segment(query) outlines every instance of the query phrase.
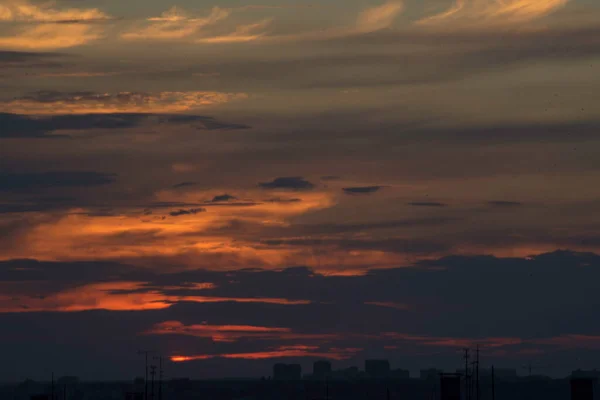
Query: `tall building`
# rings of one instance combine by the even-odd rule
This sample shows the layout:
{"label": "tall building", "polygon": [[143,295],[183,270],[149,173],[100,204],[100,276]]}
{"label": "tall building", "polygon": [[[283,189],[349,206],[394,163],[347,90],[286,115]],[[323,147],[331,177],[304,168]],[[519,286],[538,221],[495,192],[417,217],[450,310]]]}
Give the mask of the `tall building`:
{"label": "tall building", "polygon": [[286,381],[293,380],[301,380],[301,366],[298,364],[287,364],[279,363],[274,365],[273,370],[273,379],[276,380]]}
{"label": "tall building", "polygon": [[313,377],[319,379],[324,379],[330,376],[332,371],[332,367],[331,362],[330,362],[326,360],[322,360],[314,362],[313,367]]}
{"label": "tall building", "polygon": [[410,378],[410,372],[411,371],[402,369],[398,368],[400,369],[395,369],[390,372],[390,377],[394,379],[405,380],[411,379]]}
{"label": "tall building", "polygon": [[443,372],[444,371],[433,368],[428,368],[430,369],[426,369],[420,370],[420,378],[421,380],[432,381],[437,382],[440,376]]}
{"label": "tall building", "polygon": [[600,380],[600,371],[596,370],[597,369],[591,370],[581,370],[579,369],[571,372],[571,378],[585,378],[592,379],[598,381]]}
{"label": "tall building", "polygon": [[389,377],[390,373],[390,364],[388,360],[365,360],[365,371],[370,378],[385,378]]}
{"label": "tall building", "polygon": [[571,378],[571,400],[594,400],[594,380],[589,378]]}
{"label": "tall building", "polygon": [[440,377],[440,388],[441,400],[461,400],[461,379],[459,375],[443,375],[443,373]]}

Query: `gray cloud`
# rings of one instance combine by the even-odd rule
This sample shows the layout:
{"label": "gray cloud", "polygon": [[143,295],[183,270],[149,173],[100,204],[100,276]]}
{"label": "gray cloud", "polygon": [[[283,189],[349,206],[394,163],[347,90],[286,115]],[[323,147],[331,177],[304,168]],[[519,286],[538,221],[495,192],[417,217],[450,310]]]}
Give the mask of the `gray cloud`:
{"label": "gray cloud", "polygon": [[228,194],[222,194],[224,195],[220,195],[214,196],[211,202],[226,202],[237,199],[236,197]]}
{"label": "gray cloud", "polygon": [[312,189],[316,186],[302,177],[279,177],[270,182],[263,182],[258,184],[258,186],[264,189],[272,189],[295,190],[308,190]]}
{"label": "gray cloud", "polygon": [[54,172],[24,173],[16,173],[0,172],[0,192],[10,192],[27,191],[51,188],[80,187],[86,187],[110,184],[116,181],[116,174],[86,171],[56,171]]}
{"label": "gray cloud", "polygon": [[524,204],[520,202],[511,201],[507,201],[497,200],[495,201],[489,201],[487,204],[491,206],[498,207],[514,207],[521,206]]}
{"label": "gray cloud", "polygon": [[197,129],[207,130],[230,129],[246,129],[246,125],[224,123],[209,117],[189,115],[129,113],[97,114],[65,115],[59,115],[40,117],[35,117],[23,115],[6,113],[0,113],[0,123],[4,127],[0,133],[0,139],[5,138],[49,138],[58,137],[52,132],[64,130],[78,130],[83,131],[91,129],[100,129],[117,130],[137,127],[147,123],[168,124],[188,124]]}
{"label": "gray cloud", "polygon": [[192,209],[180,209],[169,213],[170,216],[175,217],[186,215],[194,215],[201,212],[205,212],[207,210],[203,208],[194,208]]}
{"label": "gray cloud", "polygon": [[367,186],[363,187],[350,187],[341,189],[345,192],[345,193],[350,195],[365,194],[370,194],[378,192],[379,190],[383,188],[383,186]]}
{"label": "gray cloud", "polygon": [[173,188],[182,188],[196,185],[198,183],[194,182],[183,182],[173,185]]}
{"label": "gray cloud", "polygon": [[323,181],[333,181],[339,180],[343,179],[339,176],[329,175],[325,176],[322,176],[320,179]]}
{"label": "gray cloud", "polygon": [[419,201],[417,202],[411,202],[407,204],[411,206],[422,207],[444,207],[448,206],[448,204],[439,202]]}

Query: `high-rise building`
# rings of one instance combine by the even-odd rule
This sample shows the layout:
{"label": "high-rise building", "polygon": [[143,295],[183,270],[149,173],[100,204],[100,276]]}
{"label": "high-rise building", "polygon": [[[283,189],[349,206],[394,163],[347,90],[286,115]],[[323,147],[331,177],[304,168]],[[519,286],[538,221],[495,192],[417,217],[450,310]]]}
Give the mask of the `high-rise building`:
{"label": "high-rise building", "polygon": [[410,371],[408,370],[398,368],[390,371],[390,377],[394,379],[405,380],[410,379]]}
{"label": "high-rise building", "polygon": [[444,371],[433,368],[428,368],[430,369],[426,369],[420,370],[420,379],[423,380],[429,381],[433,381],[437,382],[439,378],[440,374],[444,373],[442,372]]}
{"label": "high-rise building", "polygon": [[600,371],[596,370],[597,369],[591,370],[581,370],[579,369],[571,372],[571,378],[585,378],[592,379],[598,381],[600,381]]}
{"label": "high-rise building", "polygon": [[389,377],[390,373],[390,364],[388,360],[365,360],[365,371],[370,378],[385,378]]}
{"label": "high-rise building", "polygon": [[571,378],[571,400],[594,400],[594,380],[589,378]]}
{"label": "high-rise building", "polygon": [[326,360],[320,360],[313,363],[313,377],[319,379],[324,379],[330,376],[332,371],[332,367],[331,362],[330,362]]}
{"label": "high-rise building", "polygon": [[273,380],[281,380],[285,381],[294,380],[301,380],[301,366],[298,364],[287,364],[279,363],[274,365],[273,370]]}

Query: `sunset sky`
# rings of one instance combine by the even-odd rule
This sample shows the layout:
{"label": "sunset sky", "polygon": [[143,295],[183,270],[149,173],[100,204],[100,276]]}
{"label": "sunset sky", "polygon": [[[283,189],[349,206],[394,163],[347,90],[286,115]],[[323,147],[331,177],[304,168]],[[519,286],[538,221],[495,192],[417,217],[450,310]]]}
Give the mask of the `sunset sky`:
{"label": "sunset sky", "polygon": [[393,366],[415,370],[435,365],[451,370],[460,366],[460,348],[480,344],[485,364],[518,367],[529,362],[547,365],[546,373],[561,375],[573,369],[600,367],[600,290],[600,156],[600,3],[595,0],[335,0],[316,2],[293,0],[240,1],[172,0],[0,0],[0,339],[4,346],[0,380],[45,379],[52,373],[92,379],[129,379],[144,372],[140,348],[167,356],[166,376],[216,377],[269,375],[271,364],[283,360],[302,363],[306,373],[315,359],[330,358],[336,367],[363,365],[365,358],[389,358]]}

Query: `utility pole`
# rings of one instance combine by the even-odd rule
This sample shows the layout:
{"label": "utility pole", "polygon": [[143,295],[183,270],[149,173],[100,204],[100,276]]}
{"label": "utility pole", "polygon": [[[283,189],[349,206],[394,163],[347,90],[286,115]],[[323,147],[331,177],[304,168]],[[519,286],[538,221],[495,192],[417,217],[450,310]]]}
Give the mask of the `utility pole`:
{"label": "utility pole", "polygon": [[162,356],[160,356],[159,359],[159,390],[158,388],[159,393],[158,398],[159,396],[159,400],[162,400],[162,387],[163,373],[162,360]]}
{"label": "utility pole", "polygon": [[480,364],[479,357],[480,353],[479,348],[479,344],[477,344],[476,351],[476,400],[480,400],[480,392],[479,373],[479,368]]}
{"label": "utility pole", "polygon": [[492,388],[492,400],[495,400],[495,374],[494,367],[493,364],[491,368]]}
{"label": "utility pole", "polygon": [[152,352],[151,351],[145,350],[140,350],[139,349],[138,354],[144,354],[145,356],[145,371],[144,390],[144,400],[148,400],[148,354]]}
{"label": "utility pole", "polygon": [[469,349],[465,347],[464,351],[465,367],[465,396],[466,400],[470,400],[470,394],[469,387],[470,389],[469,380]]}
{"label": "utility pole", "polygon": [[151,400],[155,400],[155,381],[156,367],[155,365],[151,365],[151,388]]}

